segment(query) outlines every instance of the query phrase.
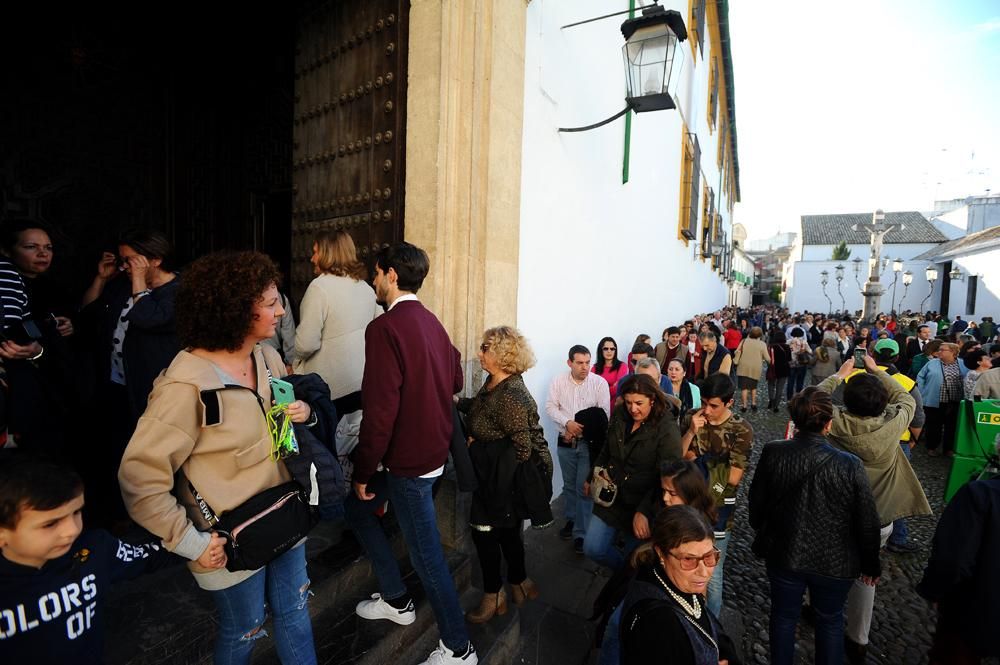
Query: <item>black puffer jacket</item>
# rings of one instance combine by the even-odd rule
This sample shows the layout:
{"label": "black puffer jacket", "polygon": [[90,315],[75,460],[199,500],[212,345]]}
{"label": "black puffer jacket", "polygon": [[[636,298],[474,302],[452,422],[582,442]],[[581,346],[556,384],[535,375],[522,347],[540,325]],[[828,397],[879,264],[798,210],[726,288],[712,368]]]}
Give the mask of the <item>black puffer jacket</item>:
{"label": "black puffer jacket", "polygon": [[880,523],[866,473],[859,457],[832,447],[820,434],[799,434],[792,440],[774,441],[766,444],[759,459],[749,493],[749,520],[756,533],[752,551],[766,560],[768,566],[799,572],[807,572],[840,578],[855,578],[860,575],[879,576]]}

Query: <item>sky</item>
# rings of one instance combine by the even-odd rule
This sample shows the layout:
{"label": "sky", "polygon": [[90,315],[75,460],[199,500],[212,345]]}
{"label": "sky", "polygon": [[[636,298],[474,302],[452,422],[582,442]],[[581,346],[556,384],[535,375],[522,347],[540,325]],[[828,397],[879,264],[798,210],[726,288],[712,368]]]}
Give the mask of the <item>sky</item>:
{"label": "sky", "polygon": [[750,239],[763,238],[780,231],[798,231],[800,215],[875,211],[931,210],[934,201],[1000,191],[1000,0],[842,0],[836,3],[807,0],[730,0],[730,16],[741,195],[733,220],[746,226]]}

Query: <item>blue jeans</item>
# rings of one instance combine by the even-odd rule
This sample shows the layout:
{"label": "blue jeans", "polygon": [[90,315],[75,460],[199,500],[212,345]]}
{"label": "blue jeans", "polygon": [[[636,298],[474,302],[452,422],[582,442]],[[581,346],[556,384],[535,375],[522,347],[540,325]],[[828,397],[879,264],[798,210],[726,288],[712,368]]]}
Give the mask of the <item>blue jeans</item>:
{"label": "blue jeans", "polygon": [[345,501],[345,518],[369,557],[378,581],[382,597],[391,600],[406,595],[407,591],[390,544],[374,511],[388,498],[395,513],[408,549],[411,562],[421,581],[437,621],[442,642],[452,651],[462,651],[470,643],[455,585],[445,559],[436,522],[436,514],[432,496],[432,487],[436,479],[398,477],[387,472],[373,477],[367,488],[377,498],[362,502],[352,491]]}
{"label": "blue jeans", "polygon": [[591,517],[584,541],[584,554],[593,561],[616,571],[622,568],[625,562],[625,557],[629,554],[639,545],[640,541],[636,539],[630,529],[625,535],[625,543],[624,554],[615,547],[615,543],[619,530],[607,524],[600,518],[595,515]]}
{"label": "blue jeans", "polygon": [[807,369],[807,367],[801,366],[794,366],[789,368],[789,374],[786,386],[786,399],[790,399],[793,395],[802,390]]}
{"label": "blue jeans", "polygon": [[723,600],[723,568],[730,539],[730,533],[728,530],[723,538],[715,538],[715,547],[721,552],[719,562],[714,569],[707,588],[707,607],[717,618],[720,616]]}
{"label": "blue jeans", "polygon": [[854,580],[830,577],[809,573],[801,573],[768,567],[771,605],[769,633],[772,665],[792,665],[795,643],[795,631],[800,615],[804,589],[809,588],[811,606],[816,614],[815,637],[815,665],[841,665],[844,661],[844,604]]}
{"label": "blue jeans", "polygon": [[619,631],[623,604],[619,603],[609,618],[601,645],[598,665],[620,665],[620,638]]}
{"label": "blue jeans", "polygon": [[587,532],[592,510],[592,498],[583,495],[582,491],[583,483],[589,480],[590,469],[589,444],[584,441],[580,441],[575,448],[559,446],[556,450],[563,478],[563,485],[562,496],[564,497],[565,517],[574,523],[573,538],[584,538]]}
{"label": "blue jeans", "polygon": [[[908,541],[908,529],[905,517],[893,521],[893,530],[888,541],[896,545],[905,545]],[[908,442],[900,442],[900,446],[908,460],[911,458],[911,450]]]}
{"label": "blue jeans", "polygon": [[306,572],[305,546],[297,546],[278,557],[257,573],[235,586],[210,592],[218,608],[220,623],[214,649],[214,665],[244,665],[250,662],[255,640],[268,636],[262,627],[269,611],[273,617],[276,649],[281,662],[287,665],[314,665],[316,661],[310,618],[307,603],[310,582]]}

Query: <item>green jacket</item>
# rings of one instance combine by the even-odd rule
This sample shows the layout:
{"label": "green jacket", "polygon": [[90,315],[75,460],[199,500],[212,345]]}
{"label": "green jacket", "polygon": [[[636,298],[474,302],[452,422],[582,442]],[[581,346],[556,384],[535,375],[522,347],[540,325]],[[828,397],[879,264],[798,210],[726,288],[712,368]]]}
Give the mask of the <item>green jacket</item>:
{"label": "green jacket", "polygon": [[[828,436],[832,444],[859,457],[865,466],[882,526],[904,517],[932,514],[921,485],[900,446],[899,442],[912,420],[916,405],[914,400],[899,384],[882,370],[874,373],[888,390],[889,398],[885,411],[880,416],[862,417],[851,414],[841,407],[835,407],[832,427]],[[832,375],[820,384],[819,389],[832,393],[841,381],[839,375]]]}
{"label": "green jacket", "polygon": [[618,495],[610,508],[594,504],[592,513],[610,526],[631,533],[634,514],[638,511],[648,513],[656,496],[660,491],[660,468],[663,462],[681,459],[680,431],[674,419],[669,412],[664,414],[656,424],[645,423],[626,443],[625,437],[632,424],[632,420],[625,409],[623,404],[613,410],[606,443],[595,461],[594,466],[610,467],[611,476],[618,486]]}

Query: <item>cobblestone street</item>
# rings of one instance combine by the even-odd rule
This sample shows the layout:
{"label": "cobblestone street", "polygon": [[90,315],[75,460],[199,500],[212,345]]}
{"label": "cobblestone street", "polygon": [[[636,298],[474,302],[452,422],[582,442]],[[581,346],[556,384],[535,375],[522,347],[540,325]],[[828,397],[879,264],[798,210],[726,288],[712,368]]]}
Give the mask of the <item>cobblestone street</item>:
{"label": "cobblestone street", "polygon": [[[943,508],[942,498],[950,466],[950,459],[929,457],[921,444],[913,450],[912,463],[934,512],[934,517],[908,519],[910,540],[921,547],[915,554],[896,554],[882,550],[883,575],[877,590],[868,656],[868,663],[925,663],[937,614],[913,589],[922,576],[937,520]],[[768,652],[768,584],[764,565],[750,550],[754,532],[748,525],[746,496],[752,479],[753,466],[741,486],[734,528],[725,568],[724,622],[730,630],[742,628],[742,644],[748,663],[766,663]],[[755,441],[752,458],[754,464],[767,440],[784,438],[787,414],[783,404],[778,414],[764,410],[743,414],[755,428]],[[798,661],[804,664],[813,664],[813,631],[805,622],[800,622],[797,645]]]}

